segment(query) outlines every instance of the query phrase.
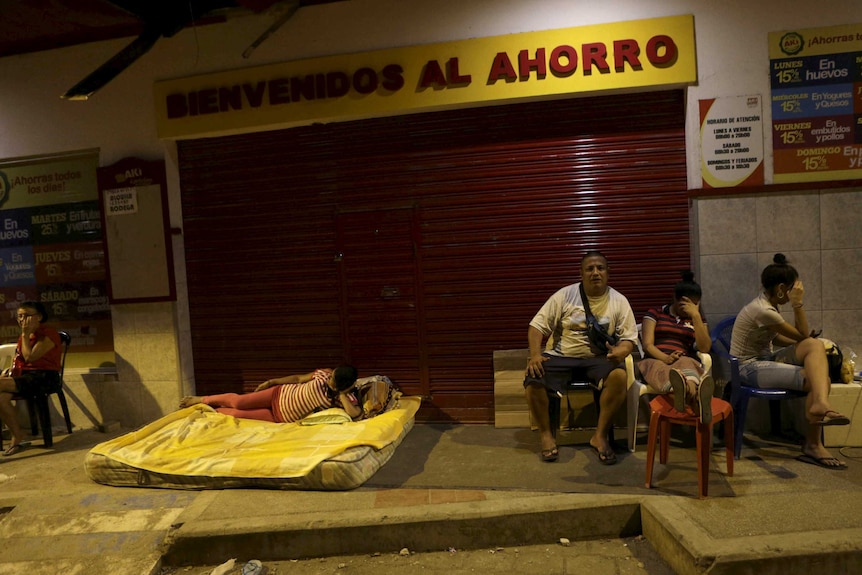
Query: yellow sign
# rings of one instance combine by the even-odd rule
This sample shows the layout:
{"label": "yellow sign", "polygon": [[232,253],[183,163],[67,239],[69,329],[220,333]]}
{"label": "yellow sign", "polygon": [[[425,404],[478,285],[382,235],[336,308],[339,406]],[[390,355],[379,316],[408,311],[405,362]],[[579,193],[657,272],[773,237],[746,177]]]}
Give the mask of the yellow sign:
{"label": "yellow sign", "polygon": [[318,122],[349,120],[484,104],[618,90],[682,86],[694,83],[697,78],[693,15],[679,16],[474,39],[446,43],[310,59],[157,82],[155,88],[157,126],[159,138],[179,138],[275,129]]}
{"label": "yellow sign", "polygon": [[851,24],[828,27],[768,33],[769,43],[769,56],[771,60],[786,58],[827,55],[862,51],[862,27],[858,24]]}

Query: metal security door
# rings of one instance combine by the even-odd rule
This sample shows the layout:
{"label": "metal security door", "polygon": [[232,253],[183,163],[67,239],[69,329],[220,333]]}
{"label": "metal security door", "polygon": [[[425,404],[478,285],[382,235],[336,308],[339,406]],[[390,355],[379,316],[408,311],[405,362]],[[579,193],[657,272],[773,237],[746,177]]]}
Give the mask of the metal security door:
{"label": "metal security door", "polygon": [[526,347],[526,325],[551,292],[578,279],[578,258],[587,249],[601,249],[611,260],[611,285],[629,299],[637,316],[665,301],[681,270],[690,266],[685,134],[685,92],[679,90],[512,104],[316,125],[251,134],[178,141],[191,337],[198,394],[253,390],[261,380],[353,359],[364,375],[373,370],[387,374],[408,390],[426,397],[416,418],[421,421],[483,423],[495,421],[493,351]]}
{"label": "metal security door", "polygon": [[341,286],[341,310],[342,342],[349,361],[357,367],[361,377],[377,374],[389,376],[406,395],[428,395],[428,388],[420,326],[420,292],[418,288],[417,242],[413,210],[409,208],[366,212],[340,213],[337,218],[337,259]]}

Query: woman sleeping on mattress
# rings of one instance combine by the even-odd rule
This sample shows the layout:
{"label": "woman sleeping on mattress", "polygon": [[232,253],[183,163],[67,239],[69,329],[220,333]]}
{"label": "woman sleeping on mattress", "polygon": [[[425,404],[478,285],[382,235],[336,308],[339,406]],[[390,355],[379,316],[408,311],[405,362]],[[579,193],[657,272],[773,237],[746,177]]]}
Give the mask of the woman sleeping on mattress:
{"label": "woman sleeping on mattress", "polygon": [[351,418],[358,419],[363,413],[356,397],[351,393],[357,378],[357,369],[348,365],[342,365],[334,369],[319,369],[307,374],[286,376],[278,379],[268,380],[258,386],[254,392],[243,394],[229,393],[206,396],[185,396],[180,402],[180,407],[184,408],[200,403],[213,407],[220,413],[240,418],[252,419],[280,423],[297,421],[316,411],[336,407],[344,409]]}

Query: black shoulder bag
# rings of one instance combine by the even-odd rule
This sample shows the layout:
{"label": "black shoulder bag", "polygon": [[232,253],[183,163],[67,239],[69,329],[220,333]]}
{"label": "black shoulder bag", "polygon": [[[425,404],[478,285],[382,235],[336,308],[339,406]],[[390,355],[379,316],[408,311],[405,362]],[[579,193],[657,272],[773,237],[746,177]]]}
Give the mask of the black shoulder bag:
{"label": "black shoulder bag", "polygon": [[591,345],[603,354],[608,354],[608,345],[617,345],[619,338],[614,334],[608,334],[592,313],[589,306],[589,302],[582,282],[579,287],[586,318],[587,328],[587,336]]}

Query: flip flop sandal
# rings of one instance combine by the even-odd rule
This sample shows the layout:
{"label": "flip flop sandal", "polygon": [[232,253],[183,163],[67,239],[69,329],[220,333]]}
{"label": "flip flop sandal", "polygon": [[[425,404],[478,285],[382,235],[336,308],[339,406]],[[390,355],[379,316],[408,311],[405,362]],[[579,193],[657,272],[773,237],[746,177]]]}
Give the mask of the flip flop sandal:
{"label": "flip flop sandal", "polygon": [[616,454],[612,450],[603,452],[598,448],[590,444],[590,446],[596,454],[598,458],[600,463],[604,465],[613,465],[617,463]]}
{"label": "flip flop sandal", "polygon": [[[835,411],[830,410],[818,421],[813,423],[813,425],[827,426],[842,425],[849,425],[851,420],[847,417]],[[835,414],[833,416],[829,414]]]}
{"label": "flip flop sandal", "polygon": [[22,444],[17,444],[10,447],[3,452],[3,456],[8,457],[16,454],[22,451],[26,446]]}
{"label": "flip flop sandal", "polygon": [[669,379],[672,389],[674,401],[674,409],[679,412],[684,413],[686,404],[686,382],[684,374],[679,370],[675,369],[671,369],[669,373]]}
{"label": "flip flop sandal", "polygon": [[[796,457],[797,460],[806,463],[833,470],[847,470],[847,464],[833,457],[826,457],[818,458],[804,453]],[[833,461],[837,463],[835,466],[828,463],[828,461]]]}
{"label": "flip flop sandal", "polygon": [[714,380],[709,374],[701,380],[697,390],[698,414],[700,419],[703,424],[709,424],[712,420],[711,402],[714,394]]}
{"label": "flip flop sandal", "polygon": [[542,461],[547,462],[555,462],[558,458],[558,448],[554,446],[554,448],[546,450],[542,450],[541,455]]}

